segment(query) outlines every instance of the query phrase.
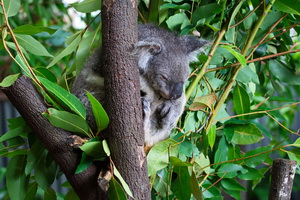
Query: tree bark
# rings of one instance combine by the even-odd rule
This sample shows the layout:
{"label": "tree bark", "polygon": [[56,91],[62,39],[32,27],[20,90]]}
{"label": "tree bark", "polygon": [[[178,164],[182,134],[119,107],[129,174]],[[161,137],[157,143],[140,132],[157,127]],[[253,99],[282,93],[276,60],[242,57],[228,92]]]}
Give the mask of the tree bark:
{"label": "tree bark", "polygon": [[47,108],[44,103],[45,101],[37,91],[29,78],[22,76],[11,86],[7,88],[2,88],[2,90],[6,95],[38,137],[40,139],[51,155],[54,161],[58,164],[80,199],[87,200],[91,200],[98,199],[97,186],[97,178],[99,173],[95,165],[91,165],[87,170],[79,174],[75,174],[75,170],[80,162],[81,156],[80,151],[76,152],[67,142],[71,133],[55,127],[51,125],[49,121],[41,114],[47,110]]}
{"label": "tree bark", "polygon": [[272,173],[271,184],[269,194],[269,200],[288,200],[291,198],[291,194],[293,186],[293,182],[296,168],[297,164],[296,161],[289,160],[283,159],[277,159],[273,161]]}
{"label": "tree bark", "polygon": [[147,169],[146,160],[143,149],[144,144],[143,123],[142,110],[140,94],[138,65],[136,56],[132,55],[133,45],[138,41],[137,32],[137,0],[120,0],[116,1],[108,0],[102,0],[103,37],[103,45],[104,73],[106,97],[106,110],[110,118],[109,133],[109,144],[112,155],[112,160],[132,191],[135,198],[147,200],[151,199],[150,194],[150,189],[149,180],[147,174]]}

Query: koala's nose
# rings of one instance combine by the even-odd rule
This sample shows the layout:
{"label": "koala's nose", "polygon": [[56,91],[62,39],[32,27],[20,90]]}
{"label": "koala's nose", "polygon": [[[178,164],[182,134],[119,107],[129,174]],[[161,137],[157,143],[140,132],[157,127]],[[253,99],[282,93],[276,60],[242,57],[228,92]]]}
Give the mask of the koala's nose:
{"label": "koala's nose", "polygon": [[183,83],[181,82],[177,83],[176,82],[173,86],[172,93],[171,97],[172,95],[171,99],[177,99],[181,97],[183,90]]}

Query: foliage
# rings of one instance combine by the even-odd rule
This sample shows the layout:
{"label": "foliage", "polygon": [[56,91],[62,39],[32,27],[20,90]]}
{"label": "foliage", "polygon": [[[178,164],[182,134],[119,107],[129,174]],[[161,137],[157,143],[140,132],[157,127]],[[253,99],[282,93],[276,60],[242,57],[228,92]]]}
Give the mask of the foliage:
{"label": "foliage", "polygon": [[[274,156],[286,157],[300,162],[299,138],[293,143],[293,138],[298,138],[299,130],[291,130],[291,126],[300,102],[295,99],[300,96],[299,40],[300,8],[297,0],[243,1],[239,0],[203,1],[165,0],[141,0],[139,4],[139,21],[155,23],[180,34],[194,33],[211,41],[211,46],[190,65],[192,72],[186,87],[187,102],[186,109],[170,139],[157,144],[152,148],[147,157],[153,199],[222,199],[222,191],[237,199],[241,199],[240,191],[247,191],[253,199],[256,194],[257,186],[264,187],[261,183],[268,181],[268,175]],[[95,44],[101,44],[101,20],[99,16],[93,17],[89,13],[100,9],[100,0],[87,0],[72,5],[77,11],[87,13],[83,19],[89,23],[85,29],[79,31],[70,26],[67,32],[60,28],[66,26],[64,19],[69,17],[65,7],[53,0],[44,1],[44,6],[36,0],[21,2],[17,0],[1,0],[1,35],[0,51],[15,61],[8,67],[13,75],[7,77],[0,85],[6,87],[12,84],[21,73],[31,78],[53,107],[44,114],[53,125],[89,137],[89,141],[81,147],[83,154],[77,173],[83,171],[95,160],[107,159],[110,155],[106,141],[99,138],[109,122],[107,116],[100,103],[89,94],[98,127],[97,133],[92,132],[85,121],[85,110],[79,100],[69,93],[71,82],[82,67],[84,61]],[[31,198],[42,188],[44,197],[60,198],[60,194],[56,193],[50,187],[58,172],[55,163],[51,161],[47,151],[33,134],[22,118],[10,119],[10,131],[0,138],[0,156],[11,158],[6,173],[0,170],[0,176],[6,174],[8,193],[3,194],[12,199]],[[109,191],[111,196],[124,196],[124,190],[131,195],[130,189],[115,168],[114,177],[111,182]],[[75,191],[71,190],[65,197],[73,200]],[[247,180],[247,186],[240,185],[239,180]],[[29,148],[16,148],[28,143]],[[3,74],[9,74],[7,69]]]}

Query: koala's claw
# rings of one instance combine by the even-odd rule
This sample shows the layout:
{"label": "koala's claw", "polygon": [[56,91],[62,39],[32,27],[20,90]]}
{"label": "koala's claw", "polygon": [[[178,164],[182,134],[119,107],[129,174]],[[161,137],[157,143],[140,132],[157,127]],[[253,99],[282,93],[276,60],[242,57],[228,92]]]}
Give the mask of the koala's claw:
{"label": "koala's claw", "polygon": [[140,99],[142,99],[143,111],[143,117],[144,119],[150,117],[151,113],[151,105],[150,101],[143,97]]}

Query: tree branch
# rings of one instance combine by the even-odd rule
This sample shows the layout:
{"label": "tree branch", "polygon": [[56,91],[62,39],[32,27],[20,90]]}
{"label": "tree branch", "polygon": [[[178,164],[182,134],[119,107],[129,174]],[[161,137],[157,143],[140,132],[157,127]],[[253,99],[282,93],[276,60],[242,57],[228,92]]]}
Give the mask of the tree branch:
{"label": "tree branch", "polygon": [[98,199],[97,186],[97,177],[99,173],[95,165],[91,165],[87,170],[79,174],[75,174],[75,171],[80,161],[81,157],[80,153],[75,151],[67,142],[67,140],[71,133],[55,127],[51,125],[49,121],[41,114],[47,110],[44,101],[28,77],[22,76],[11,86],[7,88],[2,88],[2,90],[6,95],[38,137],[40,139],[51,155],[54,161],[58,164],[80,199],[88,200],[93,199]]}
{"label": "tree branch", "polygon": [[134,44],[138,42],[137,27],[137,0],[122,0],[118,1],[102,0],[102,7],[103,31],[103,57],[105,79],[106,103],[105,107],[110,119],[109,132],[109,144],[113,161],[133,193],[133,196],[137,199],[151,199],[150,194],[150,189],[149,180],[147,174],[147,170],[146,159],[144,153],[144,144],[143,123],[141,99],[140,94],[138,65],[136,56],[131,54]]}

